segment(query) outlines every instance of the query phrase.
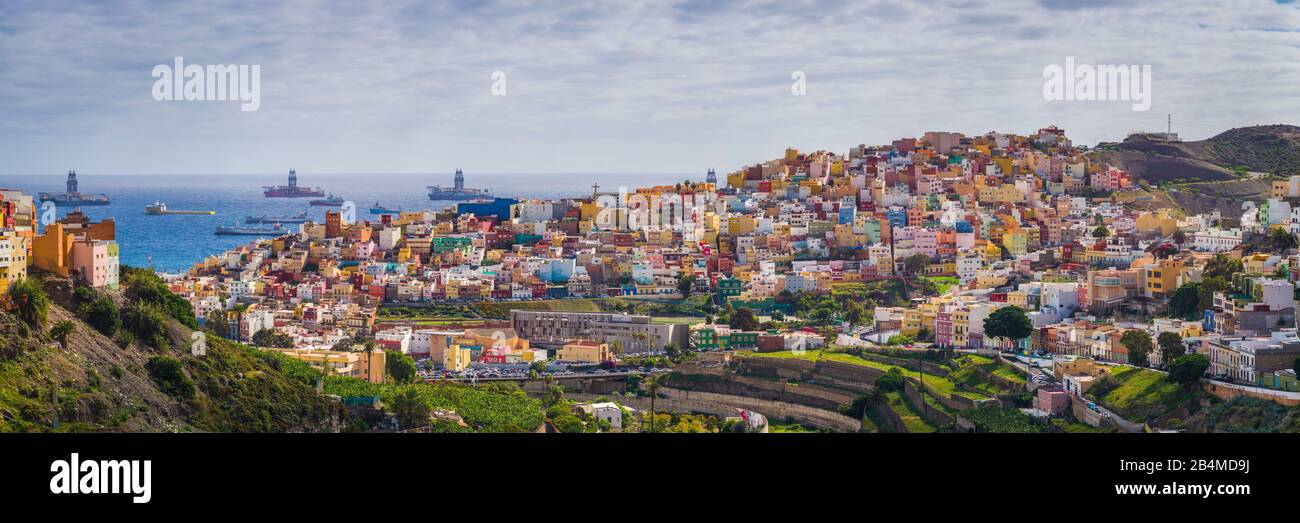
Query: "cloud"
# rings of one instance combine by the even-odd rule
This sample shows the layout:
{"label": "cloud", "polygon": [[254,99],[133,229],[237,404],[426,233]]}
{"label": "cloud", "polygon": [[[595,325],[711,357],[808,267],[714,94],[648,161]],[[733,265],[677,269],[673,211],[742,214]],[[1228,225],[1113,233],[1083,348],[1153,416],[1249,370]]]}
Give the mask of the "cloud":
{"label": "cloud", "polygon": [[[932,130],[1027,132],[1054,123],[1080,142],[1114,140],[1133,130],[1163,128],[1165,113],[1174,113],[1176,132],[1198,139],[1235,126],[1264,123],[1300,113],[1293,87],[1300,74],[1300,9],[1266,0],[1242,1],[1227,10],[1218,2],[1146,2],[1142,4],[964,0],[955,2],[708,0],[577,3],[557,0],[358,3],[320,0],[271,5],[259,1],[192,4],[17,1],[0,4],[0,168],[4,173],[111,172],[174,173],[277,172],[293,165],[305,172],[443,172],[459,166],[481,172],[702,172],[710,166],[725,170],[776,156],[784,146],[842,151],[857,143],[879,143]],[[1043,101],[1041,71],[1069,56],[1082,63],[1151,64],[1155,86],[1151,112],[1133,113],[1126,103],[1068,103]],[[157,102],[150,97],[151,69],[178,56],[197,64],[261,64],[262,108],[254,113],[239,112],[237,104]],[[791,72],[806,73],[808,95],[790,95]],[[491,96],[492,72],[506,72],[507,96]]]}

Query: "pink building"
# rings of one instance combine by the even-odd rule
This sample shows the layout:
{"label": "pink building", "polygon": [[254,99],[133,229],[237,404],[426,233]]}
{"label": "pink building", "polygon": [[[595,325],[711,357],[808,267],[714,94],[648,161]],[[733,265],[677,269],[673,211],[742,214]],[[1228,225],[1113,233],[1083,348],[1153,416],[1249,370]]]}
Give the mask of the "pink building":
{"label": "pink building", "polygon": [[117,242],[109,240],[78,240],[73,243],[70,272],[85,281],[94,288],[117,288],[119,281],[119,256]]}
{"label": "pink building", "polygon": [[935,327],[935,333],[934,340],[936,345],[940,347],[947,347],[952,345],[952,336],[953,326],[951,312],[938,312],[936,316]]}
{"label": "pink building", "polygon": [[1037,392],[1034,398],[1034,408],[1048,413],[1054,415],[1060,414],[1066,411],[1069,407],[1070,403],[1069,394],[1064,390],[1058,387],[1040,387]]}

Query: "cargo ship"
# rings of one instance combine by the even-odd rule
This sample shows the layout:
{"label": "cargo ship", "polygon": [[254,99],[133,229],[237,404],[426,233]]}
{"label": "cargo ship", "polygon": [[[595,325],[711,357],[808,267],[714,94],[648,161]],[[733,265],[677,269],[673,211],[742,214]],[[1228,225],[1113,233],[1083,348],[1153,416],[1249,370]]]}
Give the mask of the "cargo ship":
{"label": "cargo ship", "polygon": [[92,194],[80,193],[78,190],[78,183],[75,170],[70,170],[67,176],[66,187],[66,192],[42,192],[38,195],[39,201],[44,202],[48,201],[57,204],[65,204],[85,206],[110,205],[110,198],[104,194]]}
{"label": "cargo ship", "polygon": [[492,197],[491,191],[487,189],[467,188],[464,185],[464,176],[461,169],[455,170],[454,186],[449,188],[438,186],[427,186],[428,190],[428,199],[435,201],[443,200],[460,201],[487,199]]}
{"label": "cargo ship", "polygon": [[345,201],[343,198],[334,195],[330,195],[325,198],[311,200],[309,204],[313,206],[330,206],[337,207],[342,206]]}
{"label": "cargo ship", "polygon": [[214,211],[180,210],[169,210],[164,202],[156,201],[154,204],[145,206],[145,214],[150,215],[216,215]]}
{"label": "cargo ship", "polygon": [[258,216],[246,216],[245,223],[304,223],[311,220],[305,211],[296,215],[288,216],[272,216],[268,215]]}
{"label": "cargo ship", "polygon": [[240,235],[263,236],[277,236],[289,233],[289,231],[278,224],[272,227],[234,226],[218,226],[215,232],[216,235]]}
{"label": "cargo ship", "polygon": [[383,207],[376,201],[375,206],[369,209],[370,214],[380,215],[385,214],[400,214],[401,210],[390,209]]}
{"label": "cargo ship", "polygon": [[264,186],[264,197],[292,198],[309,197],[324,197],[326,193],[318,187],[299,187],[295,169],[290,169],[288,177],[288,185],[278,186]]}

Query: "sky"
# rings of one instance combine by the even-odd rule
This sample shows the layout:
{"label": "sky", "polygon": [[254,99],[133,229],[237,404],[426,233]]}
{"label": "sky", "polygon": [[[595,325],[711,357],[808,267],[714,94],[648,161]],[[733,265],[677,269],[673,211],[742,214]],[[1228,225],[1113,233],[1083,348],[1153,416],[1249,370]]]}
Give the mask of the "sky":
{"label": "sky", "polygon": [[[1204,139],[1234,126],[1300,122],[1300,5],[1287,1],[972,0],[911,2],[882,0],[474,1],[115,2],[7,1],[0,2],[0,174],[114,173],[172,174],[309,173],[442,173],[451,171],[513,173],[701,173],[712,167],[722,173],[779,156],[785,147],[842,152],[857,144],[879,144],[932,131],[1029,133],[1049,125],[1061,126],[1079,144],[1118,140],[1135,130],[1164,131],[1167,113],[1183,139]],[[180,56],[189,64],[260,65],[260,108],[242,112],[238,102],[155,101],[153,69]],[[1080,64],[1150,65],[1151,109],[1141,113],[1122,101],[1061,101],[1044,99],[1044,67],[1064,64],[1068,56]],[[805,79],[803,96],[792,93],[796,71]],[[494,77],[504,72],[504,96],[494,95]]]}

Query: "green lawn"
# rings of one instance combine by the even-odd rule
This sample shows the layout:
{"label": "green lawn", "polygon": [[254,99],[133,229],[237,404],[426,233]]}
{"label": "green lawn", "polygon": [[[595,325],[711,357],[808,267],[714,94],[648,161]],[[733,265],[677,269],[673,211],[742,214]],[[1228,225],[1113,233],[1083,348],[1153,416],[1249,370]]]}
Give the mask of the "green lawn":
{"label": "green lawn", "polygon": [[924,420],[908,399],[903,397],[900,392],[894,392],[886,393],[887,402],[889,406],[901,419],[908,432],[913,433],[924,433],[935,432],[937,429]]}
{"label": "green lawn", "polygon": [[[820,359],[865,366],[887,371],[893,368],[898,368],[905,376],[915,379],[920,377],[917,372],[893,365],[864,359],[847,353],[823,350],[807,350],[802,353],[787,351],[760,353],[749,353],[756,357],[763,357],[810,360],[815,361]],[[929,374],[923,376],[925,384],[938,393],[950,396],[955,395],[974,400],[984,399],[988,396],[977,393],[957,390],[954,382],[945,377]]]}
{"label": "green lawn", "polygon": [[[951,379],[990,395],[994,395],[1017,391],[1023,388],[1026,378],[1009,365],[984,356],[972,355],[964,355],[954,359],[955,369],[949,376]],[[988,378],[991,374],[1010,381],[1017,385],[1015,390],[1006,390]]]}
{"label": "green lawn", "polygon": [[1117,366],[1112,368],[1112,378],[1116,384],[1112,385],[1105,383],[1098,384],[1088,394],[1104,406],[1113,410],[1133,422],[1141,422],[1149,416],[1159,416],[1197,399],[1199,389],[1187,389],[1168,379],[1166,374],[1156,371],[1131,367]]}
{"label": "green lawn", "polygon": [[939,294],[947,294],[952,287],[960,284],[960,280],[954,277],[948,276],[938,276],[934,277],[922,277],[934,283]]}
{"label": "green lawn", "polygon": [[652,317],[651,322],[657,324],[676,324],[691,325],[703,323],[705,318],[690,316],[657,316]]}

